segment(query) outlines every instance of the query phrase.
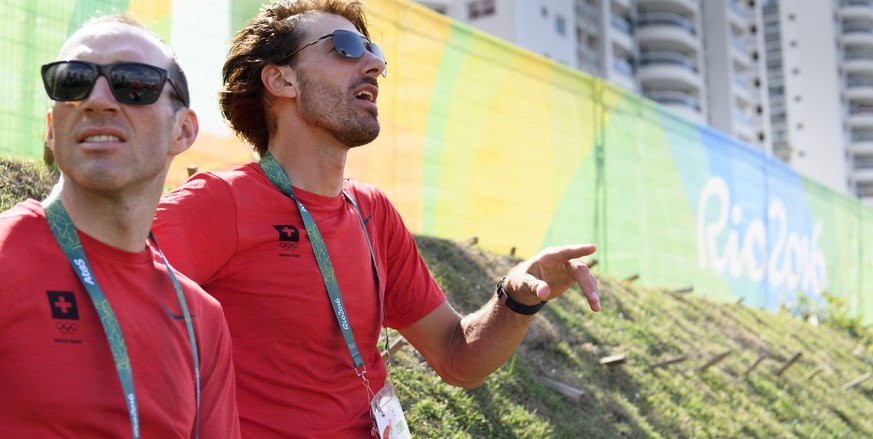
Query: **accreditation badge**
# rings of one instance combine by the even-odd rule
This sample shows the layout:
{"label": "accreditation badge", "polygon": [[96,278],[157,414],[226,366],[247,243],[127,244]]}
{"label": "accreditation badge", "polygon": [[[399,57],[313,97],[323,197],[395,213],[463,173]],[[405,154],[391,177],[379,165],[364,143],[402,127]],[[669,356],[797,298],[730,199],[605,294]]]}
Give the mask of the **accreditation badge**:
{"label": "accreditation badge", "polygon": [[378,432],[379,439],[411,439],[411,435],[402,408],[390,382],[386,382],[385,386],[376,394],[370,404],[371,408],[372,416],[375,421]]}

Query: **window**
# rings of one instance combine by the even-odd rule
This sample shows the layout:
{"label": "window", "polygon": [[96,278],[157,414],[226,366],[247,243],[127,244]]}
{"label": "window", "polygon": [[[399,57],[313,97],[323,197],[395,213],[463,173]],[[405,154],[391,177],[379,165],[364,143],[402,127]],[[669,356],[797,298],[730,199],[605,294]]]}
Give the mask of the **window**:
{"label": "window", "polygon": [[468,16],[470,20],[475,19],[487,16],[494,15],[496,11],[495,0],[479,0],[468,3]]}
{"label": "window", "polygon": [[557,34],[562,35],[562,36],[566,34],[566,20],[563,16],[559,15],[555,15],[555,30]]}

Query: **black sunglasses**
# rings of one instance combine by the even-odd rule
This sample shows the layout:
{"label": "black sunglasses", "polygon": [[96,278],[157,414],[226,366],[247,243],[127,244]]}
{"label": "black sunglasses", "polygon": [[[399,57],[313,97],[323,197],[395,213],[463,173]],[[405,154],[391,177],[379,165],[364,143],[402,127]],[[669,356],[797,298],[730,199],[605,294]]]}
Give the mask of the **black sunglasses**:
{"label": "black sunglasses", "polygon": [[103,65],[84,61],[56,61],[42,66],[41,72],[46,92],[51,99],[57,101],[78,101],[87,99],[100,76],[107,77],[113,97],[120,103],[139,105],[151,104],[157,101],[162,91],[165,81],[170,83],[177,97],[187,108],[189,104],[187,96],[182,93],[174,80],[169,77],[168,71],[162,68],[146,64],[133,62],[121,62]]}
{"label": "black sunglasses", "polygon": [[[286,62],[295,55],[304,49],[328,38],[333,38],[335,50],[342,56],[355,59],[359,58],[364,54],[365,50],[370,52],[387,65],[384,55],[378,45],[368,40],[363,36],[354,32],[343,30],[335,30],[334,32],[325,35],[301,47],[281,60],[279,64]],[[387,77],[387,68],[381,72],[383,77]]]}

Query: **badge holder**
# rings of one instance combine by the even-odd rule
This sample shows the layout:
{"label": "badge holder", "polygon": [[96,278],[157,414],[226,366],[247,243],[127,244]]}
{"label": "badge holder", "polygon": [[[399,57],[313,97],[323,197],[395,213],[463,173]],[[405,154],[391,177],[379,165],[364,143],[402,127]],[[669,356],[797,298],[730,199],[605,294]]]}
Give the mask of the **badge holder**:
{"label": "badge holder", "polygon": [[386,381],[385,385],[374,397],[371,401],[371,413],[377,429],[378,433],[377,437],[381,439],[411,439],[411,435],[401,406],[390,381]]}

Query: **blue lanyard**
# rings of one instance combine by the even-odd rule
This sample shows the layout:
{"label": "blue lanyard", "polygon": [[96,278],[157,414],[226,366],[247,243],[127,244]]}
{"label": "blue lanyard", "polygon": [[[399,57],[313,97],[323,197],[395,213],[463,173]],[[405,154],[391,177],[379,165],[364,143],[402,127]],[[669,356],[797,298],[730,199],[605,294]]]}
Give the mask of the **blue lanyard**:
{"label": "blue lanyard", "polygon": [[[140,439],[140,423],[132,373],[131,364],[122,332],[115,314],[97,282],[89,264],[74,226],[56,191],[42,202],[48,223],[56,241],[63,251],[80,281],[87,291],[99,317],[110,346],[117,372],[122,386],[131,424],[133,438]],[[169,263],[150,232],[149,237],[163,260],[177,294],[185,320],[192,350],[195,379],[196,408],[195,423],[195,437],[199,437],[200,395],[200,371],[198,350],[190,314],[180,285]]]}
{"label": "blue lanyard", "polygon": [[[297,198],[287,177],[276,161],[273,155],[268,151],[262,158],[259,163],[270,182],[285,195],[294,200],[300,213],[325,285],[336,318],[353,361],[355,371],[359,377],[366,373],[366,369],[353,335],[348,319],[334,270],[332,266],[326,245],[312,215]],[[343,194],[350,202],[355,209],[369,248],[377,282],[377,294],[379,290],[379,274],[373,249],[361,214],[357,204],[348,192],[343,189]]]}

